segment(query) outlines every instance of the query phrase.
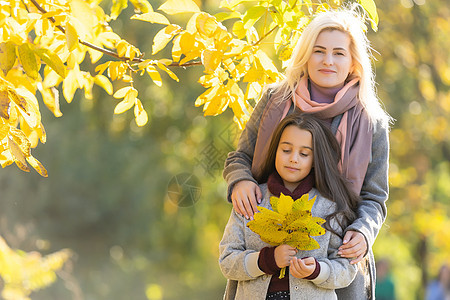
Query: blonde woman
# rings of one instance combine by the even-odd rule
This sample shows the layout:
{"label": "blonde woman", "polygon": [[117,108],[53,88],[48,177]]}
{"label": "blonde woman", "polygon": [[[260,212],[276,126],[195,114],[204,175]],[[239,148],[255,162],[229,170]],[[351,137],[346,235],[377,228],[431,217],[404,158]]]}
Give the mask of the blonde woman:
{"label": "blonde woman", "polygon": [[297,111],[308,113],[328,123],[340,144],[342,156],[339,166],[343,174],[351,184],[351,188],[360,196],[356,220],[346,228],[338,255],[352,259],[351,264],[358,263],[359,271],[351,286],[335,291],[340,299],[369,299],[374,297],[375,265],[371,248],[386,216],[386,201],[388,197],[388,170],[389,150],[388,133],[390,117],[382,108],[376,94],[374,76],[371,61],[370,46],[364,31],[364,19],[353,8],[319,13],[304,30],[292,55],[290,63],[285,72],[285,79],[268,88],[258,103],[240,138],[237,150],[228,154],[223,175],[228,184],[228,198],[237,213],[251,220],[263,195],[257,184],[262,183],[261,172],[262,164],[267,154],[269,141],[276,126],[287,115]]}

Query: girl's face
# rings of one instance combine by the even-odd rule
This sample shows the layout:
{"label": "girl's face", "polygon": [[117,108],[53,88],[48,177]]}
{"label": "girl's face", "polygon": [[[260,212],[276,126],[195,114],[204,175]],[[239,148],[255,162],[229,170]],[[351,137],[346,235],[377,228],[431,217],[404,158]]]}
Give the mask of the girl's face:
{"label": "girl's face", "polygon": [[352,71],[353,66],[353,62],[350,50],[350,38],[348,34],[338,30],[325,30],[319,34],[313,48],[313,51],[307,64],[307,68],[310,80],[320,87],[329,88],[339,87],[343,86],[346,79]]}
{"label": "girl's face", "polygon": [[278,173],[283,180],[285,187],[292,191],[298,186],[299,182],[305,178],[311,171],[313,164],[313,154],[312,135],[309,131],[301,129],[293,125],[290,125],[285,128],[281,136],[276,153],[275,163],[275,167]]}

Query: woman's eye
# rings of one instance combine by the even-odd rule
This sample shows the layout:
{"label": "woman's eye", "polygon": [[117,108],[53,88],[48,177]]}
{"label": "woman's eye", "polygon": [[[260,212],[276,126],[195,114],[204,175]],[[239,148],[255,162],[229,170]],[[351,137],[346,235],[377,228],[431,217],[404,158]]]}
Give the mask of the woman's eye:
{"label": "woman's eye", "polygon": [[345,54],[341,52],[339,52],[335,54],[339,55],[344,56],[345,56]]}
{"label": "woman's eye", "polygon": [[289,153],[291,151],[286,149],[285,149],[281,150],[284,152],[282,153]]}
{"label": "woman's eye", "polygon": [[306,157],[309,155],[306,153],[300,153],[301,156]]}

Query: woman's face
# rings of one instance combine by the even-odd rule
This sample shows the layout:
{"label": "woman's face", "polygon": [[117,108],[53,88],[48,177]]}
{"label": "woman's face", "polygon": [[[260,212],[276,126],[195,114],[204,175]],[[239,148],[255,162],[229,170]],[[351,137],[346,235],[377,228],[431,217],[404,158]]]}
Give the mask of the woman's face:
{"label": "woman's face", "polygon": [[353,62],[350,50],[350,38],[348,34],[338,30],[325,30],[319,34],[313,48],[313,51],[307,65],[308,72],[310,80],[320,87],[331,88],[343,86],[346,79],[353,70]]}
{"label": "woman's face", "polygon": [[276,153],[275,163],[275,167],[278,173],[283,180],[285,187],[292,191],[298,186],[299,182],[305,178],[311,171],[313,164],[313,154],[312,135],[309,131],[301,129],[293,125],[290,125],[285,128],[281,136]]}

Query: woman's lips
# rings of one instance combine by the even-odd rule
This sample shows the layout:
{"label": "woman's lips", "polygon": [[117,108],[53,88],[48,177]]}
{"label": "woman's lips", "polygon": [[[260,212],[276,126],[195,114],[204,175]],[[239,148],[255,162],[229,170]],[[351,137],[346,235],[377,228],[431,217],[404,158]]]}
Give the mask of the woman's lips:
{"label": "woman's lips", "polygon": [[319,72],[327,74],[337,73],[333,70],[327,69],[320,69]]}

